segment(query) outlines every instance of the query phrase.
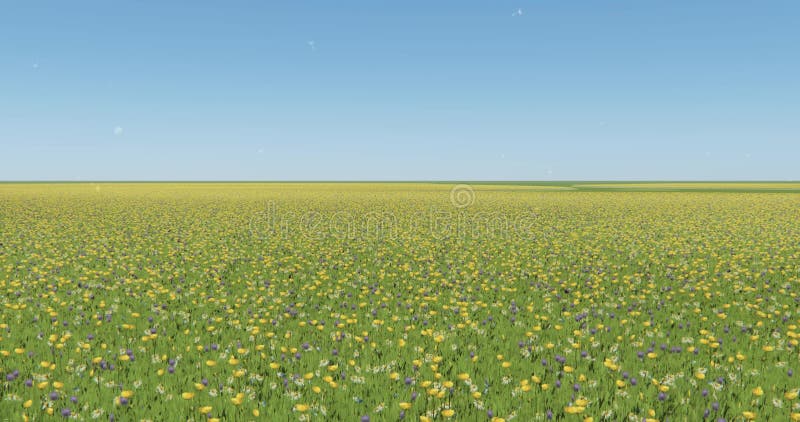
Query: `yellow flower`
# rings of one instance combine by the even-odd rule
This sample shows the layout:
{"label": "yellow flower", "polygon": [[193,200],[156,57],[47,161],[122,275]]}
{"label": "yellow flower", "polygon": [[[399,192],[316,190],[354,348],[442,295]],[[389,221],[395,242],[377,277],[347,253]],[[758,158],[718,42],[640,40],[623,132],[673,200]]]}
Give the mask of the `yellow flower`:
{"label": "yellow flower", "polygon": [[26,409],[31,407],[33,402],[29,399],[23,403],[23,407],[26,408]]}
{"label": "yellow flower", "polygon": [[442,415],[446,418],[450,418],[455,415],[455,411],[451,409],[446,409],[442,411]]}
{"label": "yellow flower", "polygon": [[752,391],[753,395],[757,396],[758,397],[762,396],[764,393],[763,389],[760,386],[755,388]]}
{"label": "yellow flower", "polygon": [[579,406],[568,406],[564,408],[565,413],[572,414],[577,414],[582,413],[585,409],[585,407]]}
{"label": "yellow flower", "polygon": [[296,411],[301,412],[305,412],[309,410],[309,406],[305,404],[296,404],[294,407]]}
{"label": "yellow flower", "polygon": [[253,408],[252,413],[254,417],[258,417],[260,414],[259,410],[258,409],[254,409]]}
{"label": "yellow flower", "polygon": [[461,373],[457,375],[457,378],[462,381],[465,381],[470,379],[470,375],[466,373]]}
{"label": "yellow flower", "polygon": [[190,392],[183,392],[181,396],[183,399],[188,400],[192,399],[194,397],[194,393]]}
{"label": "yellow flower", "polygon": [[401,402],[400,401],[399,406],[402,410],[407,410],[411,408],[412,406],[412,404],[408,402]]}
{"label": "yellow flower", "polygon": [[134,394],[133,391],[127,390],[125,390],[121,392],[120,396],[125,398],[129,398],[133,397]]}
{"label": "yellow flower", "polygon": [[200,413],[205,414],[207,414],[211,412],[213,408],[212,406],[204,406],[199,408]]}
{"label": "yellow flower", "polygon": [[754,412],[746,411],[745,411],[741,414],[748,420],[752,420],[756,419],[756,415]]}
{"label": "yellow flower", "polygon": [[784,398],[788,400],[793,400],[797,398],[798,396],[798,391],[797,389],[786,392],[784,395]]}

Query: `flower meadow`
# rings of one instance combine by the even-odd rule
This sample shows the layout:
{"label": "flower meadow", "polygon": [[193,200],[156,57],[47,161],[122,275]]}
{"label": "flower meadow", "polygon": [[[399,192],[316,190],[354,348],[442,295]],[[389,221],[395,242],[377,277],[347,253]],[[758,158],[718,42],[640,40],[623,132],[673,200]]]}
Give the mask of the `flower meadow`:
{"label": "flower meadow", "polygon": [[206,421],[546,421],[732,421],[751,420],[800,421],[800,313],[800,197],[796,193],[746,191],[591,191],[561,186],[475,185],[455,194],[449,184],[395,183],[219,183],[73,183],[65,184],[0,184],[0,420]]}

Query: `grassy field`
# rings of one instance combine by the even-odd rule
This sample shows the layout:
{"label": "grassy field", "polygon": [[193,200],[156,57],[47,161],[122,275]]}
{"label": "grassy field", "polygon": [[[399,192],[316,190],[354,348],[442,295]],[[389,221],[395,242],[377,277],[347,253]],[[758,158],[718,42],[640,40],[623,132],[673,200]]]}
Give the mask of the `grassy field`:
{"label": "grassy field", "polygon": [[800,318],[800,183],[647,183],[544,182],[482,183],[48,183],[0,184],[0,419],[23,420],[208,421],[288,420],[397,421],[683,420],[799,420]]}

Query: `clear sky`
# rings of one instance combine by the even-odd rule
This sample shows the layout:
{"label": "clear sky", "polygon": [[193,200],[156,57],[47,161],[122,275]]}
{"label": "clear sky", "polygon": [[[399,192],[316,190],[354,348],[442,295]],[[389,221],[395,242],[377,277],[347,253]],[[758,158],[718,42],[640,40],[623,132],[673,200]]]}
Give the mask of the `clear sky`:
{"label": "clear sky", "polygon": [[613,179],[800,180],[800,0],[567,0],[171,1],[63,1],[7,0],[0,2],[0,180],[542,180]]}

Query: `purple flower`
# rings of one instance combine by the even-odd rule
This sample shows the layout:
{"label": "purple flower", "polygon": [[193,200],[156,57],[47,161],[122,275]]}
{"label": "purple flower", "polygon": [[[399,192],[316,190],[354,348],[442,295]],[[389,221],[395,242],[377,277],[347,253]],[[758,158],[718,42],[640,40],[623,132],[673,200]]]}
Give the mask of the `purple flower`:
{"label": "purple flower", "polygon": [[659,401],[663,401],[666,400],[667,396],[664,392],[660,392],[657,397]]}
{"label": "purple flower", "polygon": [[129,402],[128,398],[124,397],[120,397],[120,404],[124,406],[128,404]]}
{"label": "purple flower", "polygon": [[59,396],[57,392],[55,391],[54,391],[49,394],[49,396],[50,400],[54,400],[52,401],[58,400]]}
{"label": "purple flower", "polygon": [[363,422],[370,422],[370,417],[367,415],[365,415],[360,418],[360,421]]}
{"label": "purple flower", "polygon": [[64,417],[69,417],[71,414],[71,410],[68,408],[64,408],[63,410],[62,408],[61,415]]}
{"label": "purple flower", "polygon": [[78,398],[76,396],[72,396],[71,395],[70,400],[72,403],[76,403],[78,402]]}

